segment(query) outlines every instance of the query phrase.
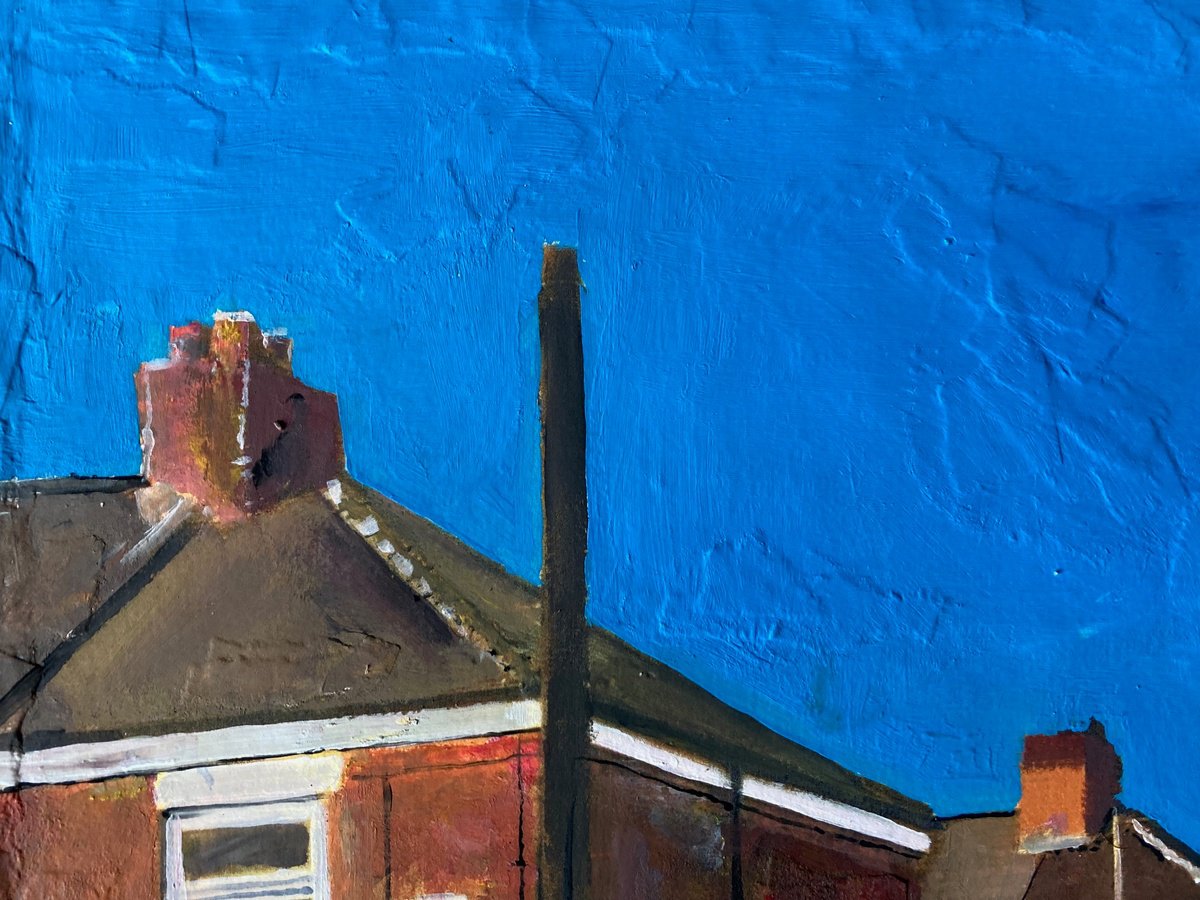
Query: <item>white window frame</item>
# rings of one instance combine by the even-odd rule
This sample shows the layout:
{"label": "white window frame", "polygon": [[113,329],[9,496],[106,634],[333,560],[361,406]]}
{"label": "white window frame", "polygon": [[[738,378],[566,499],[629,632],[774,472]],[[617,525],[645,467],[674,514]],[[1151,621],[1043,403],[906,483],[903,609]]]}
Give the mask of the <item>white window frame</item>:
{"label": "white window frame", "polygon": [[[286,882],[302,880],[313,888],[312,900],[331,900],[328,866],[328,832],[324,796],[336,789],[341,781],[343,759],[337,753],[267,760],[163,773],[155,778],[155,804],[166,814],[164,855],[166,900],[194,900],[276,883],[282,888]],[[188,881],[184,868],[182,846],[184,832],[204,829],[249,827],[300,823],[307,827],[309,838],[308,862],[306,867],[245,875],[207,877]]]}
{"label": "white window frame", "polygon": [[[169,814],[166,823],[166,846],[167,900],[195,900],[199,898],[224,896],[228,893],[242,892],[272,884],[281,887],[286,883],[313,887],[313,900],[330,900],[327,853],[327,830],[323,804],[316,800],[283,802],[251,806],[177,810]],[[308,861],[307,866],[246,875],[212,876],[189,880],[185,874],[182,847],[183,836],[187,831],[223,828],[252,828],[258,826],[303,824],[308,830]]]}

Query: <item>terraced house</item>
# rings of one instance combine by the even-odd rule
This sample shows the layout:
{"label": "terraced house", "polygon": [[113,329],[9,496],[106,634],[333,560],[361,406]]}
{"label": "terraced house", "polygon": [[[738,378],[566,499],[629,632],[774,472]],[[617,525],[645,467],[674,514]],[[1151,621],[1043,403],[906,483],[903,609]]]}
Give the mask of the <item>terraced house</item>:
{"label": "terraced house", "polygon": [[1120,765],[1099,731],[1030,739],[1021,815],[938,821],[927,807],[785,739],[612,634],[586,622],[584,569],[587,517],[579,281],[573,250],[547,247],[540,295],[544,550],[542,585],[527,583],[346,473],[336,398],[300,382],[291,371],[291,343],[238,312],[171,329],[169,358],[143,365],[137,375],[144,471],[134,478],[9,482],[0,487],[0,717],[5,743],[0,771],[0,896],[11,898],[714,898],[1121,897],[1200,897],[1192,856],[1145,818],[1116,807]]}

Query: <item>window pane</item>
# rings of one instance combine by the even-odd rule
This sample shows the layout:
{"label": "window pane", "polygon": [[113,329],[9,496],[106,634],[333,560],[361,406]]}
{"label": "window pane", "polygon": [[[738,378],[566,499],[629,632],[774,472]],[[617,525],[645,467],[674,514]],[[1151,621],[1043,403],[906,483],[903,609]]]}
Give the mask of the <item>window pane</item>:
{"label": "window pane", "polygon": [[303,824],[274,824],[251,827],[207,829],[184,831],[182,835],[182,852],[185,875],[188,879],[221,875],[244,874],[255,871],[265,871],[302,866],[308,862],[309,838],[307,826]]}

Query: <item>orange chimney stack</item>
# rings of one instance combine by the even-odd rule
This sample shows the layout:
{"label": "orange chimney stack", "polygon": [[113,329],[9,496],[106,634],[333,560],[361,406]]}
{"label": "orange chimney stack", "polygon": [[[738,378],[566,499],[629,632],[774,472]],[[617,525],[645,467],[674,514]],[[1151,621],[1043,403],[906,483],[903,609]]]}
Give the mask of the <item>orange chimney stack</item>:
{"label": "orange chimney stack", "polygon": [[1034,735],[1026,737],[1021,765],[1021,797],[1018,807],[1018,817],[1020,848],[1027,852],[1039,852],[1077,846],[1101,830],[1120,791],[1121,761],[1113,746],[1106,738],[1103,726],[1094,719],[1086,731],[1065,731],[1050,735]]}

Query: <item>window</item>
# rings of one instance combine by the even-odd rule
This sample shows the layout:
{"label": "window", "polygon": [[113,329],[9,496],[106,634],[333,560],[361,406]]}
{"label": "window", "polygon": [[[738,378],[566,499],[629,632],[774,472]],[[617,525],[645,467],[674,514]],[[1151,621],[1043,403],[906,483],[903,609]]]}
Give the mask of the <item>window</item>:
{"label": "window", "polygon": [[174,811],[167,818],[167,900],[236,900],[243,897],[328,899],[324,818],[322,804],[314,801]]}
{"label": "window", "polygon": [[330,900],[324,796],[340,782],[341,760],[333,755],[262,761],[161,774],[155,784],[156,801],[165,814],[165,876],[167,900],[241,900],[245,898],[303,898],[307,900]]}
{"label": "window", "polygon": [[307,822],[275,823],[249,826],[238,821],[233,824],[221,823],[209,829],[185,822],[194,826],[182,832],[181,839],[182,864],[186,878],[193,879],[256,871],[293,869],[307,866],[311,857],[310,828]]}

